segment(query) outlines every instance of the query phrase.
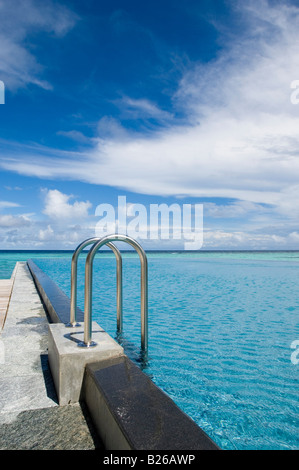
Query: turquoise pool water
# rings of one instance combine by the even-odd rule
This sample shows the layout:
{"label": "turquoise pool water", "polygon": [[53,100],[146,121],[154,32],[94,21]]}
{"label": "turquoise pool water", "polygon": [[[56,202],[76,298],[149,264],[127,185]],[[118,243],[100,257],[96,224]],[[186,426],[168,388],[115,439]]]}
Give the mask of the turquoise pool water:
{"label": "turquoise pool water", "polygon": [[[189,415],[224,449],[299,449],[299,419],[298,415],[299,367],[291,362],[291,343],[299,338],[299,252],[232,253],[195,253],[149,253],[149,358],[144,362],[140,354],[140,322],[139,261],[135,254],[127,253],[123,254],[124,292],[124,334],[120,339],[130,357]],[[116,337],[116,319],[115,258],[109,252],[97,255],[94,264],[94,288],[93,317],[112,336]],[[70,296],[70,269],[71,253],[39,253],[0,254],[0,272],[8,272],[17,260],[31,258]],[[78,280],[78,304],[83,310],[84,258],[84,254],[79,261]]]}

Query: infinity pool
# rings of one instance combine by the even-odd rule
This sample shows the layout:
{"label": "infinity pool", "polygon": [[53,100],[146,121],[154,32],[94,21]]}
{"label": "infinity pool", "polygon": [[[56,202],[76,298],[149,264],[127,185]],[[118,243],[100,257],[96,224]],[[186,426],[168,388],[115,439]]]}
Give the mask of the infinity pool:
{"label": "infinity pool", "polygon": [[[266,253],[212,254],[202,253],[149,254],[149,355],[147,361],[143,360],[140,351],[140,269],[138,256],[127,253],[123,254],[124,332],[120,342],[124,345],[126,352],[153,380],[161,388],[223,449],[299,449],[299,420],[298,415],[299,393],[299,365],[294,365],[291,360],[291,343],[299,338],[299,253]],[[101,253],[94,260],[94,288],[93,317],[107,332],[116,338],[116,292],[115,259],[111,253]],[[36,264],[48,274],[70,296],[70,253],[54,257],[32,257]],[[79,260],[78,279],[78,304],[83,309],[84,264],[85,255]]]}

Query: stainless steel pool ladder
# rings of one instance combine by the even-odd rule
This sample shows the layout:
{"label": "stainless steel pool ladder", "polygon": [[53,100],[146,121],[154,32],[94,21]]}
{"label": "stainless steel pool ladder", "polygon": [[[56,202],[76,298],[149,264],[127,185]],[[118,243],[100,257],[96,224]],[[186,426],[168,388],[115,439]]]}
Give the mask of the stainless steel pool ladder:
{"label": "stainless steel pool ladder", "polygon": [[89,347],[97,345],[92,340],[92,275],[93,261],[97,251],[105,245],[109,246],[113,250],[117,260],[117,302],[118,330],[122,332],[122,260],[120,252],[112,242],[117,241],[125,242],[131,245],[137,252],[140,258],[141,270],[141,347],[144,352],[147,352],[148,346],[148,266],[146,253],[138,242],[132,238],[126,235],[115,234],[106,236],[102,238],[91,238],[86,240],[78,246],[74,253],[72,261],[71,286],[71,312],[70,325],[76,325],[77,270],[77,263],[78,257],[83,248],[93,243],[86,259],[85,270],[85,288],[84,311],[84,341],[78,344],[83,347]]}
{"label": "stainless steel pool ladder", "polygon": [[[70,327],[75,327],[80,325],[77,321],[77,273],[78,259],[81,252],[88,246],[94,244],[101,239],[98,237],[94,237],[85,240],[77,247],[73,254],[71,264],[71,293],[70,316],[70,322],[65,326]],[[117,286],[117,328],[118,332],[122,332],[122,259],[121,254],[117,247],[113,243],[109,242],[105,244],[110,248],[111,248],[115,255],[117,263],[117,270],[116,274]]]}

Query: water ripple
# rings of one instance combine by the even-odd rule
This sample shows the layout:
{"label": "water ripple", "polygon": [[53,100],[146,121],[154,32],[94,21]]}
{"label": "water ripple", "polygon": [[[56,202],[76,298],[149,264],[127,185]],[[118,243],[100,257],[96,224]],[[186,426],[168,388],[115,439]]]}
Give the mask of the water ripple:
{"label": "water ripple", "polygon": [[[299,395],[299,366],[292,365],[290,345],[292,341],[299,338],[299,275],[299,263],[276,255],[277,261],[268,261],[266,255],[250,260],[250,255],[220,259],[200,257],[196,255],[184,256],[168,256],[164,254],[162,262],[160,256],[149,258],[149,356],[146,362],[140,361],[140,294],[139,265],[134,256],[124,260],[124,338],[126,351],[161,388],[224,449],[299,449],[298,399]],[[105,289],[101,288],[102,283],[98,279],[94,291],[94,317],[106,331],[115,336],[116,327],[115,296],[115,260],[107,258],[95,262],[95,279],[105,278]],[[69,294],[69,274],[64,274],[62,264],[45,260],[44,264],[37,262]],[[79,305],[83,307],[82,265],[79,284]]]}

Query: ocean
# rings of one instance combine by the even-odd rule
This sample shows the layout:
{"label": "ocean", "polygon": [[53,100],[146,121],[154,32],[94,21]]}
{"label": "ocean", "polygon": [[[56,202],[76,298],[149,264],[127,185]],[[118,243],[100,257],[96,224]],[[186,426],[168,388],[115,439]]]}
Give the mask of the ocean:
{"label": "ocean", "polygon": [[[299,419],[298,415],[299,393],[299,365],[292,361],[292,343],[299,338],[299,251],[253,252],[249,251],[193,252],[148,252],[149,276],[149,354],[147,360],[143,359],[140,348],[140,268],[138,256],[132,252],[123,252],[124,333],[119,339],[116,330],[116,263],[113,253],[106,251],[98,254],[94,260],[93,317],[110,335],[120,341],[129,357],[191,417],[222,449],[259,450],[299,449]],[[0,277],[6,278],[10,276],[16,261],[25,261],[30,258],[53,279],[66,294],[70,296],[70,269],[72,252],[13,252],[1,251],[0,256]],[[84,269],[86,253],[81,255],[78,266],[78,305],[84,309]]]}

